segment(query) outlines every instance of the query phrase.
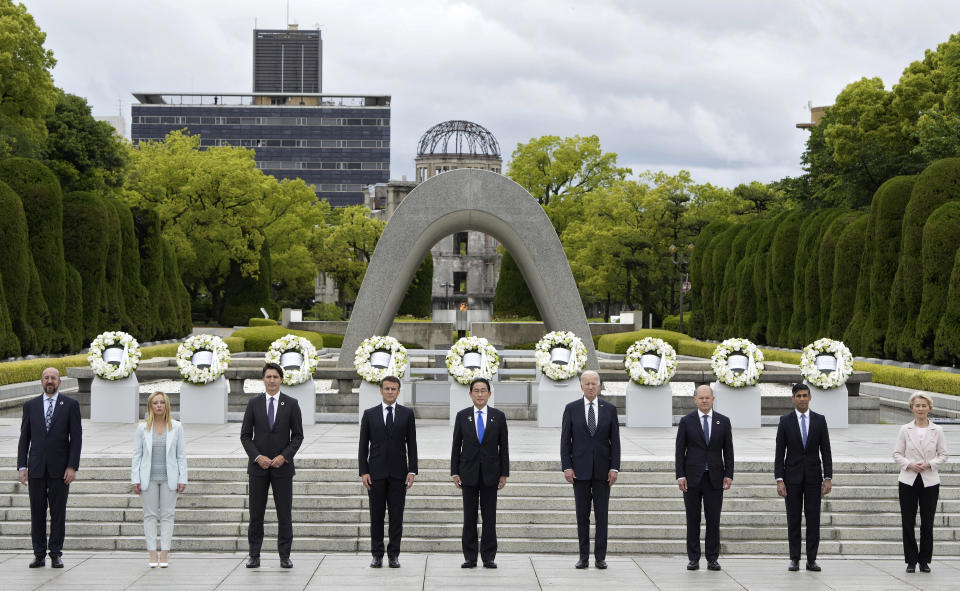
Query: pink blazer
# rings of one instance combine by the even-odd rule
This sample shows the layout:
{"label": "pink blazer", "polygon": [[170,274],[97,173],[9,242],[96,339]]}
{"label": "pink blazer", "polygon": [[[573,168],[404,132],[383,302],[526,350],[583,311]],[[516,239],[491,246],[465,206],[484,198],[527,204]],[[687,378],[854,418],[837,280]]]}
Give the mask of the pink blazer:
{"label": "pink blazer", "polygon": [[894,459],[901,469],[898,481],[908,485],[913,485],[917,473],[907,469],[908,464],[923,461],[930,463],[930,468],[920,473],[925,488],[941,483],[937,467],[948,459],[942,428],[931,421],[926,435],[921,445],[914,420],[901,427],[893,454]]}

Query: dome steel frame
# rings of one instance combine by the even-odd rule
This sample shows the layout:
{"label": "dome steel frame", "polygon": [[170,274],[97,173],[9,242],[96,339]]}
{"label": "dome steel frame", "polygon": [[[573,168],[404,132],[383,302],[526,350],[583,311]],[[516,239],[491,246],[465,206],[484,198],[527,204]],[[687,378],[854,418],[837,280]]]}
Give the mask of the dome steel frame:
{"label": "dome steel frame", "polygon": [[418,143],[417,156],[456,155],[464,155],[483,156],[500,158],[500,146],[493,134],[483,126],[472,122],[461,120],[450,120],[435,125],[425,132]]}

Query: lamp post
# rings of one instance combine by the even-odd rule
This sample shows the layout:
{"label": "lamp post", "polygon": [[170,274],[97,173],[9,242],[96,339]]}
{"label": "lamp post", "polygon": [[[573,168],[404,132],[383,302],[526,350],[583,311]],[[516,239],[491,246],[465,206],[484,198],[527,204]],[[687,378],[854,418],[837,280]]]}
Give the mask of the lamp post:
{"label": "lamp post", "polygon": [[689,292],[692,286],[689,280],[689,276],[685,270],[690,261],[686,258],[693,253],[694,245],[691,243],[686,246],[685,252],[672,244],[669,247],[671,259],[680,274],[681,288],[679,296],[680,320],[680,325],[681,333],[684,333],[683,308],[683,301],[684,293]]}
{"label": "lamp post", "polygon": [[445,289],[444,309],[450,309],[449,301],[449,289],[455,285],[450,282],[443,282],[439,285]]}

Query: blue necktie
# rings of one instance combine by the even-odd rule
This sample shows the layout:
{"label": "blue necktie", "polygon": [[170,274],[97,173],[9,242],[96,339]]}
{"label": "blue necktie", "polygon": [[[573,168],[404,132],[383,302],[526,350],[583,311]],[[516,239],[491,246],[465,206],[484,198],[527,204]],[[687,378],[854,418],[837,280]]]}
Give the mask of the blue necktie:
{"label": "blue necktie", "polygon": [[806,448],[807,444],[808,433],[805,418],[805,414],[800,414],[800,423],[802,439],[803,447]]}
{"label": "blue necktie", "polygon": [[271,431],[274,425],[275,418],[274,401],[274,397],[269,397],[268,414],[268,426]]}
{"label": "blue necktie", "polygon": [[478,440],[481,444],[483,439],[485,429],[483,417],[482,410],[477,410],[477,429]]}
{"label": "blue necktie", "polygon": [[703,431],[705,440],[708,446],[709,445],[710,439],[710,434],[709,415],[703,415],[702,419],[703,421]]}

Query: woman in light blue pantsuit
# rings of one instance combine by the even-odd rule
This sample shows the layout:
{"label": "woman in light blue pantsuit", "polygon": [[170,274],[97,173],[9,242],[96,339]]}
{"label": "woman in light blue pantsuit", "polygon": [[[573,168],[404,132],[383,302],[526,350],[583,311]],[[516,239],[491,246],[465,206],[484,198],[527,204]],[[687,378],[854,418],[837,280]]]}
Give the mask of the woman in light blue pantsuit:
{"label": "woman in light blue pantsuit", "polygon": [[[133,491],[141,496],[143,509],[144,529],[147,548],[150,554],[149,567],[167,568],[168,556],[173,532],[174,512],[178,493],[184,492],[187,482],[187,467],[182,423],[171,419],[169,398],[162,392],[155,392],[148,398],[146,419],[138,425],[135,437],[131,471],[131,480]],[[158,519],[160,532],[160,551],[158,557],[157,546],[157,529]]]}

